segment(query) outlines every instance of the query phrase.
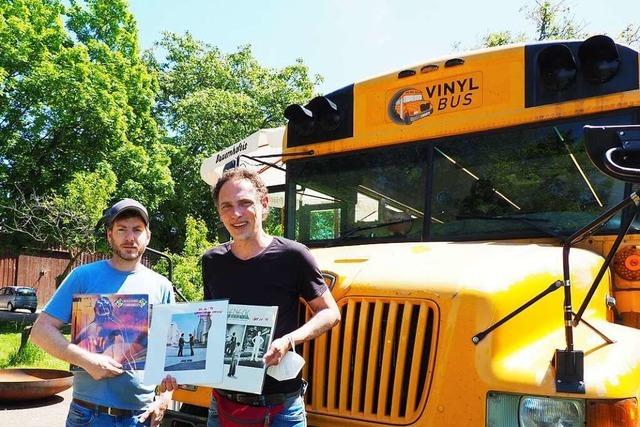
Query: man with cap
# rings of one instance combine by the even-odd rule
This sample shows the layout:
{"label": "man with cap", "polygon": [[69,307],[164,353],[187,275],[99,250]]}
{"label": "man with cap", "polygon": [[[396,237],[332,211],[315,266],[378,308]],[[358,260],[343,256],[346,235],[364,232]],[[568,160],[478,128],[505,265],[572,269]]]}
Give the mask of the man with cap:
{"label": "man with cap", "polygon": [[32,329],[31,340],[50,354],[84,369],[74,373],[73,397],[66,423],[67,427],[80,425],[105,426],[158,426],[171,399],[171,392],[165,392],[158,396],[154,394],[155,387],[142,384],[143,371],[125,370],[119,362],[104,354],[92,353],[68,341],[59,330],[71,320],[72,302],[74,294],[147,294],[149,304],[174,303],[174,297],[171,282],[143,265],[140,260],[150,240],[149,217],[145,207],[134,199],[123,199],[105,211],[102,220],[106,228],[106,235],[112,251],[112,258],[81,266],[73,270],[63,282],[39,316]]}

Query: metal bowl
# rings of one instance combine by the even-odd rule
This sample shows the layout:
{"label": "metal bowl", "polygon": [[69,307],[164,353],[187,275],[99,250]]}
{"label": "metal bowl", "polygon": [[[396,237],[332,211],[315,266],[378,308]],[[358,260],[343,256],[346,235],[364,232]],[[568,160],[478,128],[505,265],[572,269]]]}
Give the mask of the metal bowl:
{"label": "metal bowl", "polygon": [[21,400],[19,401],[40,399],[54,395],[71,387],[73,383],[73,374],[68,371],[51,369],[21,368],[13,369],[0,369],[0,400]]}

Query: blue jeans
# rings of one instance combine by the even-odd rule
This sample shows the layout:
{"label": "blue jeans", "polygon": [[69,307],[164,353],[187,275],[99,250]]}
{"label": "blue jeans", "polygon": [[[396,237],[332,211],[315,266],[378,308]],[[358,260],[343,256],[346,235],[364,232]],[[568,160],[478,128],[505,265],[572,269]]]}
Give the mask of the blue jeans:
{"label": "blue jeans", "polygon": [[103,413],[81,406],[74,402],[71,403],[66,423],[66,427],[79,427],[83,426],[102,427],[129,427],[150,426],[150,417],[143,423],[138,422],[139,416],[144,413],[144,410],[134,411],[135,415],[131,417],[121,416],[113,416]]}
{"label": "blue jeans", "polygon": [[[284,402],[284,410],[272,418],[269,425],[275,427],[307,427],[305,406],[302,396],[295,396],[288,399]],[[208,416],[207,427],[220,427],[220,424],[217,411],[217,401],[212,397],[209,409]]]}

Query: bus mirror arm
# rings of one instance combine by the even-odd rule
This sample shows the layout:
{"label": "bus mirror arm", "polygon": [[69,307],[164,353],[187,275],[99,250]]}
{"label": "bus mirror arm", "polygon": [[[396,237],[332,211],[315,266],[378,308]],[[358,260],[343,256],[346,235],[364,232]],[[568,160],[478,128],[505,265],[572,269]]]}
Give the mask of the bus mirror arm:
{"label": "bus mirror arm", "polygon": [[[622,241],[629,231],[633,222],[640,213],[640,196],[637,191],[632,193],[624,200],[596,219],[581,230],[589,230],[588,234],[579,235],[580,231],[568,239],[573,243],[582,239],[594,232],[598,225],[604,225],[606,222],[620,211],[628,206],[635,205],[635,211],[633,215],[629,215],[620,226],[617,237],[608,253],[606,258],[594,280],[577,313],[573,318],[572,324],[574,327],[578,325],[593,295],[600,284],[602,278],[609,267]],[[575,235],[576,239],[571,240]]]}
{"label": "bus mirror arm", "polygon": [[183,295],[173,282],[173,262],[170,256],[165,253],[149,247],[147,247],[145,251],[166,259],[168,263],[168,279],[172,284],[173,290],[179,297],[183,302],[188,302],[187,298]]}
{"label": "bus mirror arm", "polygon": [[[545,296],[562,287],[564,288],[564,318],[566,345],[566,349],[557,349],[553,361],[556,373],[556,388],[557,392],[576,393],[585,393],[584,376],[584,352],[574,349],[573,338],[573,328],[581,322],[597,334],[608,344],[614,341],[581,318],[585,310],[607,269],[613,259],[614,255],[634,220],[640,213],[640,196],[638,192],[634,192],[624,200],[601,215],[566,239],[563,245],[563,280],[558,280],[554,282],[541,292],[507,315],[486,329],[478,333],[472,337],[472,341],[476,346],[490,333]],[[635,205],[634,214],[628,216],[620,227],[618,235],[598,274],[595,278],[577,313],[573,313],[571,298],[569,256],[571,247],[592,234],[618,213],[630,205]]]}
{"label": "bus mirror arm", "polygon": [[242,154],[238,157],[248,159],[256,162],[262,165],[276,169],[285,172],[286,170],[285,168],[275,163],[261,160],[267,158],[280,158],[291,156],[300,156],[298,157],[310,156],[314,154],[314,150],[309,150],[305,151],[292,153],[283,153],[264,155],[259,155],[253,156]]}
{"label": "bus mirror arm", "polygon": [[[581,321],[604,340],[608,344],[614,342],[581,318],[585,310],[613,258],[615,253],[629,229],[634,219],[640,211],[640,197],[635,191],[621,202],[601,215],[593,221],[576,232],[566,240],[563,246],[563,255],[564,321],[566,344],[566,349],[557,349],[555,353],[554,362],[556,374],[555,383],[557,392],[585,394],[584,373],[584,351],[574,350],[573,335],[573,330]],[[571,247],[589,236],[606,223],[619,212],[631,205],[635,205],[634,214],[627,217],[621,225],[616,239],[599,272],[595,278],[577,313],[573,313],[571,297],[569,257]]]}
{"label": "bus mirror arm", "polygon": [[550,285],[541,292],[504,317],[493,324],[486,329],[478,333],[472,337],[472,342],[476,345],[480,343],[487,335],[514,317],[545,296],[558,289],[563,285],[563,281],[557,280]]}

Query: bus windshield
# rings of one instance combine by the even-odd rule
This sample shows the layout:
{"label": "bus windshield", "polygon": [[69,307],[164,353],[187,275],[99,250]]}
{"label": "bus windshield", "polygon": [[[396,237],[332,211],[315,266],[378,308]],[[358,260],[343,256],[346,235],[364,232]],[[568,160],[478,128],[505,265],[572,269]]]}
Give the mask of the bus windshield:
{"label": "bus windshield", "polygon": [[[311,245],[324,244],[373,243],[387,241],[459,241],[553,236],[560,237],[568,236],[624,198],[624,185],[599,172],[591,163],[584,150],[582,132],[583,125],[608,125],[636,123],[636,112],[628,111],[620,113],[585,117],[553,123],[539,123],[534,125],[382,148],[354,153],[288,162],[288,192],[295,192],[295,202],[288,207],[294,218],[288,233],[291,237]],[[607,223],[604,230],[615,231],[619,223],[618,216]]]}

